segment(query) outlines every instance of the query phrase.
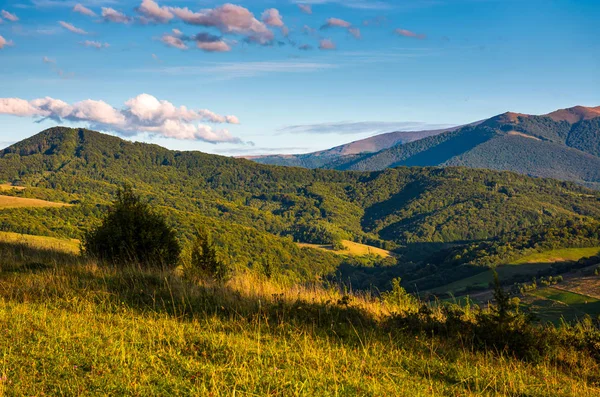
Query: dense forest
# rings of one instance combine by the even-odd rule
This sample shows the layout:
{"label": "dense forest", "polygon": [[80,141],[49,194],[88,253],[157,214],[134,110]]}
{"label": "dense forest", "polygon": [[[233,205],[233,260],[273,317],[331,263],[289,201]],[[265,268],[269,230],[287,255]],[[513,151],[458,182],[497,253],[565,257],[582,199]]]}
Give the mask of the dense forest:
{"label": "dense forest", "polygon": [[3,192],[14,196],[32,197],[74,204],[63,208],[23,208],[2,210],[0,230],[34,234],[78,238],[99,220],[118,188],[125,184],[133,186],[138,194],[167,216],[169,222],[180,230],[182,240],[188,238],[200,223],[212,230],[223,256],[234,264],[259,270],[276,269],[287,277],[306,279],[332,274],[341,266],[356,268],[354,261],[327,252],[298,247],[294,242],[329,244],[345,239],[393,250],[397,253],[397,268],[410,269],[413,279],[429,269],[435,253],[445,249],[489,240],[561,221],[590,222],[600,218],[600,194],[572,183],[529,177],[513,173],[463,168],[434,168],[403,167],[374,172],[347,172],[266,166],[249,161],[199,153],[170,151],[155,145],[131,142],[92,131],[57,127],[0,151],[0,182],[29,187]]}

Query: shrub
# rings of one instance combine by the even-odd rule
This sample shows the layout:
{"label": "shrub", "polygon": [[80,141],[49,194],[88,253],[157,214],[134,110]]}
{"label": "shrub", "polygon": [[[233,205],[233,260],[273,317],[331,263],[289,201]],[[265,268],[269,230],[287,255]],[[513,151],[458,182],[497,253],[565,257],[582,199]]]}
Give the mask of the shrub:
{"label": "shrub", "polygon": [[230,270],[226,263],[222,261],[218,258],[217,251],[207,232],[203,230],[198,230],[196,238],[192,245],[189,265],[187,269],[188,275],[205,279],[211,278],[215,281],[221,282],[227,279],[230,274]]}
{"label": "shrub", "polygon": [[173,267],[178,264],[181,250],[173,229],[168,226],[164,218],[152,210],[148,204],[141,201],[131,188],[126,186],[118,191],[114,202],[102,224],[85,235],[83,240],[82,247],[84,253],[102,260],[121,265],[131,262],[137,263],[145,267],[151,267],[160,266]]}

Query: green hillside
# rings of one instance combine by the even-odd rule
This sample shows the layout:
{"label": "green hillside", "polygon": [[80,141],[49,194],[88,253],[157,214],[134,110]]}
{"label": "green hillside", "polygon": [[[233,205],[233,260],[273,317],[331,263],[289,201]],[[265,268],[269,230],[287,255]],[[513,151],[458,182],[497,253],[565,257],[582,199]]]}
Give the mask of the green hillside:
{"label": "green hillside", "polygon": [[3,209],[0,230],[28,234],[78,238],[102,216],[117,189],[125,183],[133,185],[138,193],[167,216],[169,222],[180,230],[182,238],[188,238],[199,224],[206,224],[215,234],[216,242],[226,251],[224,255],[235,265],[259,270],[274,267],[293,279],[308,279],[332,273],[343,263],[339,255],[307,248],[301,249],[294,242],[313,244],[331,244],[343,239],[397,251],[399,264],[396,269],[420,270],[429,256],[441,248],[494,238],[516,231],[560,221],[588,222],[600,218],[599,194],[573,184],[546,179],[537,179],[511,173],[461,168],[400,168],[374,172],[345,172],[266,166],[249,161],[199,153],[171,151],[158,146],[131,142],[92,131],[57,127],[0,151],[0,182],[29,187],[21,190],[6,190],[2,194],[74,204],[63,208],[25,208]]}
{"label": "green hillside", "polygon": [[116,269],[70,254],[0,241],[0,342],[3,348],[0,394],[9,396],[38,395],[160,395],[344,396],[461,395],[593,396],[599,393],[598,331],[587,323],[559,328],[499,323],[493,311],[471,307],[463,309],[453,305],[431,305],[406,296],[399,290],[381,299],[363,294],[346,294],[317,285],[301,286],[281,285],[251,274],[241,274],[223,284],[195,283],[172,272],[134,268]]}

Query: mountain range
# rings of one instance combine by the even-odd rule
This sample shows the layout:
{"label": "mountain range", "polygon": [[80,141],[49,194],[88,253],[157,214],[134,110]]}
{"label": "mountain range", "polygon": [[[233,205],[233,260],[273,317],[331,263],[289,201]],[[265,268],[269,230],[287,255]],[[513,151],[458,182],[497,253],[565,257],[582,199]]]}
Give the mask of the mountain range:
{"label": "mountain range", "polygon": [[578,106],[539,116],[508,112],[485,120],[444,130],[413,132],[395,132],[376,136],[324,151],[298,155],[277,155],[252,158],[256,163],[342,170],[374,171],[401,166],[460,166],[512,171],[528,175],[573,181],[595,188],[600,187],[600,107],[589,107]]}

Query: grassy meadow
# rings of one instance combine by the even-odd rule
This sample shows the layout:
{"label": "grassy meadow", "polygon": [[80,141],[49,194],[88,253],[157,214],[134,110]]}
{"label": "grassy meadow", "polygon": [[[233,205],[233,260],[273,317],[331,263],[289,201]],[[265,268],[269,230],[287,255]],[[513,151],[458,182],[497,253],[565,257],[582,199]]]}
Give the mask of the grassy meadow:
{"label": "grassy meadow", "polygon": [[53,202],[44,200],[30,198],[16,197],[10,196],[0,195],[0,209],[9,208],[38,208],[49,207],[63,207],[68,206],[71,204]]}
{"label": "grassy meadow", "polygon": [[[508,264],[497,266],[496,271],[501,281],[511,279],[516,276],[529,276],[534,277],[539,272],[549,269],[553,263],[560,262],[576,261],[582,258],[594,256],[600,253],[600,247],[589,247],[587,248],[569,248],[543,251],[538,253],[529,254],[511,262]],[[455,293],[459,293],[469,287],[485,287],[490,285],[493,281],[493,270],[483,272],[428,291],[435,294],[448,292]]]}
{"label": "grassy meadow", "polygon": [[9,396],[32,395],[108,395],[315,396],[470,395],[591,396],[600,394],[600,363],[587,354],[566,349],[549,359],[533,363],[517,359],[508,353],[491,350],[473,350],[469,344],[395,325],[394,315],[418,312],[418,303],[384,301],[368,295],[344,295],[332,287],[279,285],[254,274],[239,274],[223,285],[192,282],[171,271],[112,268],[64,251],[8,240],[3,235],[0,247],[0,342],[3,351],[0,366],[0,394]]}
{"label": "grassy meadow", "polygon": [[341,244],[343,245],[344,249],[335,249],[333,245],[325,245],[301,243],[297,243],[298,246],[319,249],[336,253],[340,255],[359,256],[373,255],[385,258],[393,256],[392,252],[380,248],[367,245],[346,240],[342,240]]}

